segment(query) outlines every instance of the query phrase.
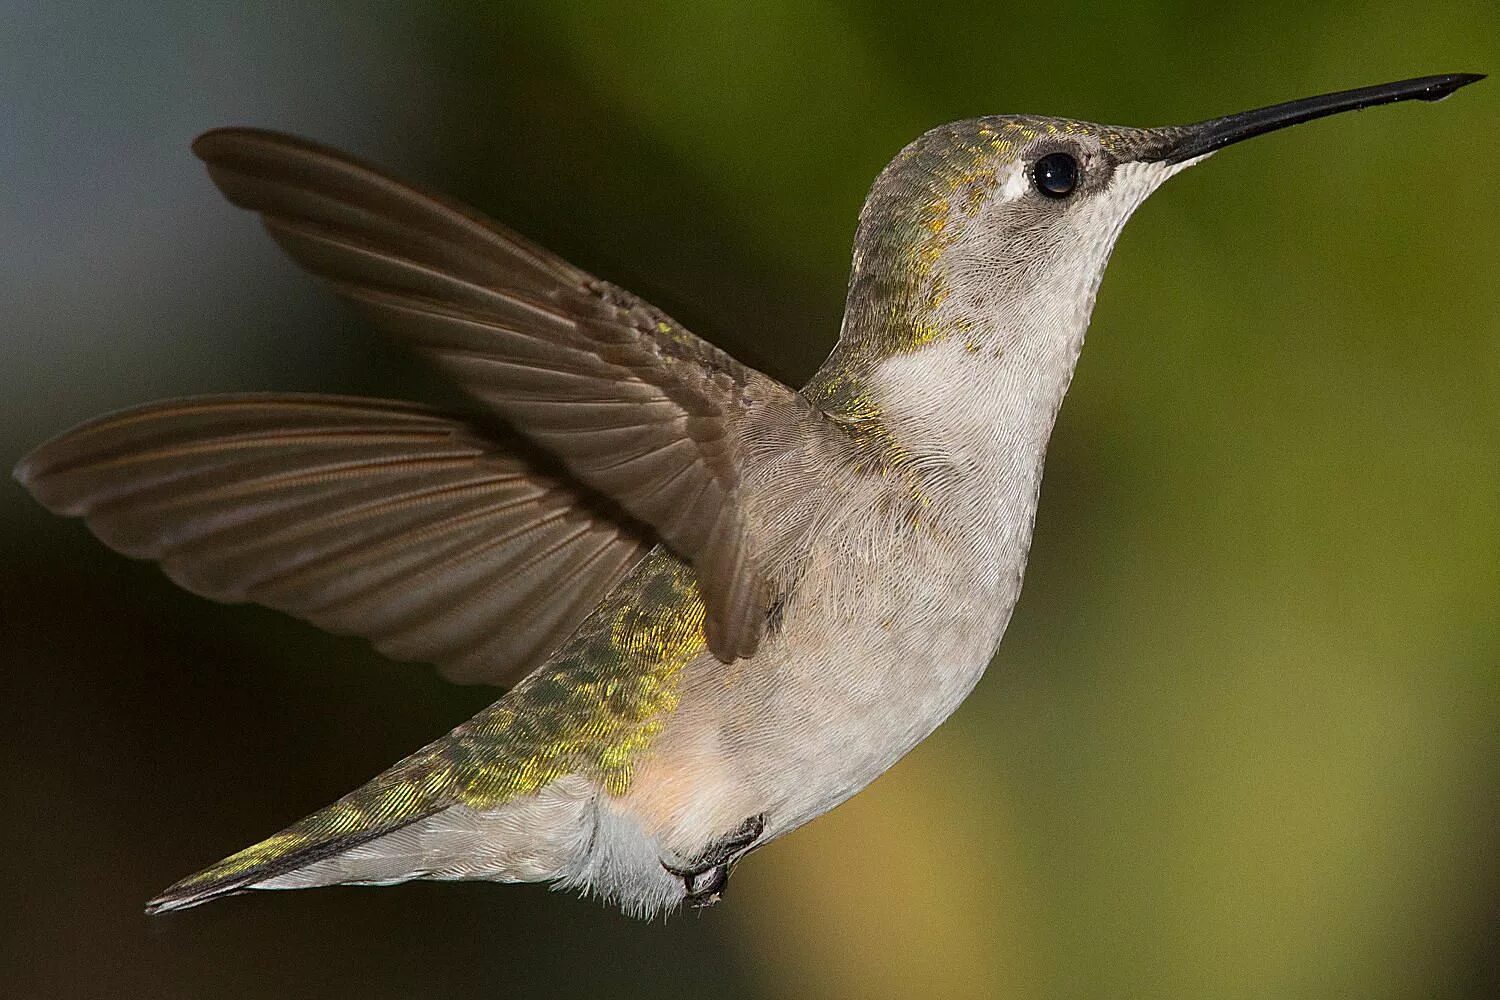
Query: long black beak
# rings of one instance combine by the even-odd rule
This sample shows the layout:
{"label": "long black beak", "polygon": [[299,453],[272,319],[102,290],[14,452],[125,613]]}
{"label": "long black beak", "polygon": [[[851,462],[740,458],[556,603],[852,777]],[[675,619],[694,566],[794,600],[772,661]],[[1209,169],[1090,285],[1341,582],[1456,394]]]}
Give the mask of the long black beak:
{"label": "long black beak", "polygon": [[1445,98],[1459,88],[1484,78],[1484,74],[1445,74],[1349,90],[1283,103],[1260,109],[1220,117],[1181,127],[1153,130],[1159,138],[1137,159],[1173,164],[1204,155],[1245,139],[1333,114],[1407,100],[1437,101]]}

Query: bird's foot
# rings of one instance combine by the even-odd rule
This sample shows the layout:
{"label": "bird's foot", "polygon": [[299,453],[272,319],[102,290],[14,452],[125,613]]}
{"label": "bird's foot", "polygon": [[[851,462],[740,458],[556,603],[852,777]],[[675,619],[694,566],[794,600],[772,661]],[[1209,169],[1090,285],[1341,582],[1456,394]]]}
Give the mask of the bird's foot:
{"label": "bird's foot", "polygon": [[685,865],[675,866],[662,862],[663,869],[682,880],[686,891],[686,902],[696,908],[711,906],[721,898],[733,865],[753,848],[764,829],[765,823],[763,813],[748,818],[736,829],[713,843],[700,855]]}

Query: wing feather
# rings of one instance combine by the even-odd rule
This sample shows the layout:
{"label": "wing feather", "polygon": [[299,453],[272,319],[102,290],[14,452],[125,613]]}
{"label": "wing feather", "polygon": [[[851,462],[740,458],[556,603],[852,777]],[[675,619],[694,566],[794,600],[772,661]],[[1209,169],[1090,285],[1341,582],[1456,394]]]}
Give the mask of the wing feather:
{"label": "wing feather", "polygon": [[107,545],[133,557],[157,560],[176,582],[201,595],[227,602],[254,602],[293,614],[334,632],[362,635],[394,658],[435,662],[453,680],[511,684],[544,659],[651,546],[647,530],[607,510],[560,470],[549,470],[518,441],[506,441],[467,423],[414,405],[343,397],[257,394],[161,402],[91,421],[41,446],[18,465],[17,478],[54,512],[81,517]]}
{"label": "wing feather", "polygon": [[576,481],[612,500],[694,566],[708,612],[705,631],[710,648],[725,661],[755,652],[774,595],[747,539],[751,521],[740,469],[750,440],[796,440],[784,424],[812,420],[813,408],[802,397],[704,342],[651,305],[571,265],[464,207],[396,180],[340,153],[283,134],[227,128],[203,135],[193,147],[231,202],[260,213],[270,232],[295,260],[332,284],[386,332],[427,356],[480,402],[555,457]]}

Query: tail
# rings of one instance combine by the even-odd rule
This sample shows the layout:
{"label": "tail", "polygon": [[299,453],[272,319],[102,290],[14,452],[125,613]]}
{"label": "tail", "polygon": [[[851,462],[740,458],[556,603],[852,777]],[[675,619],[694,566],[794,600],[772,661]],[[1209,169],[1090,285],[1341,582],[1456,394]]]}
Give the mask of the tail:
{"label": "tail", "polygon": [[148,914],[189,908],[217,898],[257,888],[286,888],[354,881],[401,881],[420,872],[402,873],[386,865],[384,878],[361,879],[359,870],[335,865],[340,876],[323,879],[298,877],[298,873],[314,872],[364,846],[442,812],[449,804],[446,795],[448,776],[438,760],[420,755],[407,759],[340,800],[270,837],[172,885],[145,906]]}
{"label": "tail", "polygon": [[[593,858],[595,834],[601,826],[594,809],[599,790],[595,782],[577,775],[563,776],[536,790],[491,804],[466,799],[441,740],[330,806],[275,835],[173,885],[147,904],[147,913],[185,909],[224,896],[255,889],[292,889],[343,884],[391,884],[417,878],[553,883],[618,895],[610,886],[623,877],[612,871],[623,863],[611,857]],[[663,881],[653,844],[637,834],[626,841],[646,853],[628,863]],[[631,902],[638,910],[659,909],[681,894],[679,881],[669,879],[665,886],[654,885],[650,903]]]}

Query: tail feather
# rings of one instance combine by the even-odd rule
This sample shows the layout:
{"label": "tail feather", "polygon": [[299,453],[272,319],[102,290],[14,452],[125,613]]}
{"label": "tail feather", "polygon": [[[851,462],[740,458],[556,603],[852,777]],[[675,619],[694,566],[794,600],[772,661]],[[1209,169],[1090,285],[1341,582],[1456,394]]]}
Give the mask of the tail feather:
{"label": "tail feather", "polygon": [[343,853],[408,826],[448,806],[446,773],[432,758],[406,760],[343,798],[280,832],[172,885],[145,905],[148,914],[189,908],[221,897],[245,891]]}
{"label": "tail feather", "polygon": [[[377,779],[374,794],[364,789],[274,836],[172,886],[146,906],[149,913],[188,908],[213,899],[253,889],[296,889],[341,884],[390,884],[415,878],[478,879],[505,882],[545,882],[583,887],[594,881],[586,872],[599,824],[596,807],[597,785],[575,774],[555,781],[535,793],[517,797],[491,809],[476,809],[430,797],[418,808],[381,818],[370,810],[373,799],[400,799]],[[649,874],[663,876],[652,846],[647,852],[652,863],[641,865]],[[396,782],[393,787],[417,788],[409,778]],[[631,843],[651,844],[637,835]]]}

